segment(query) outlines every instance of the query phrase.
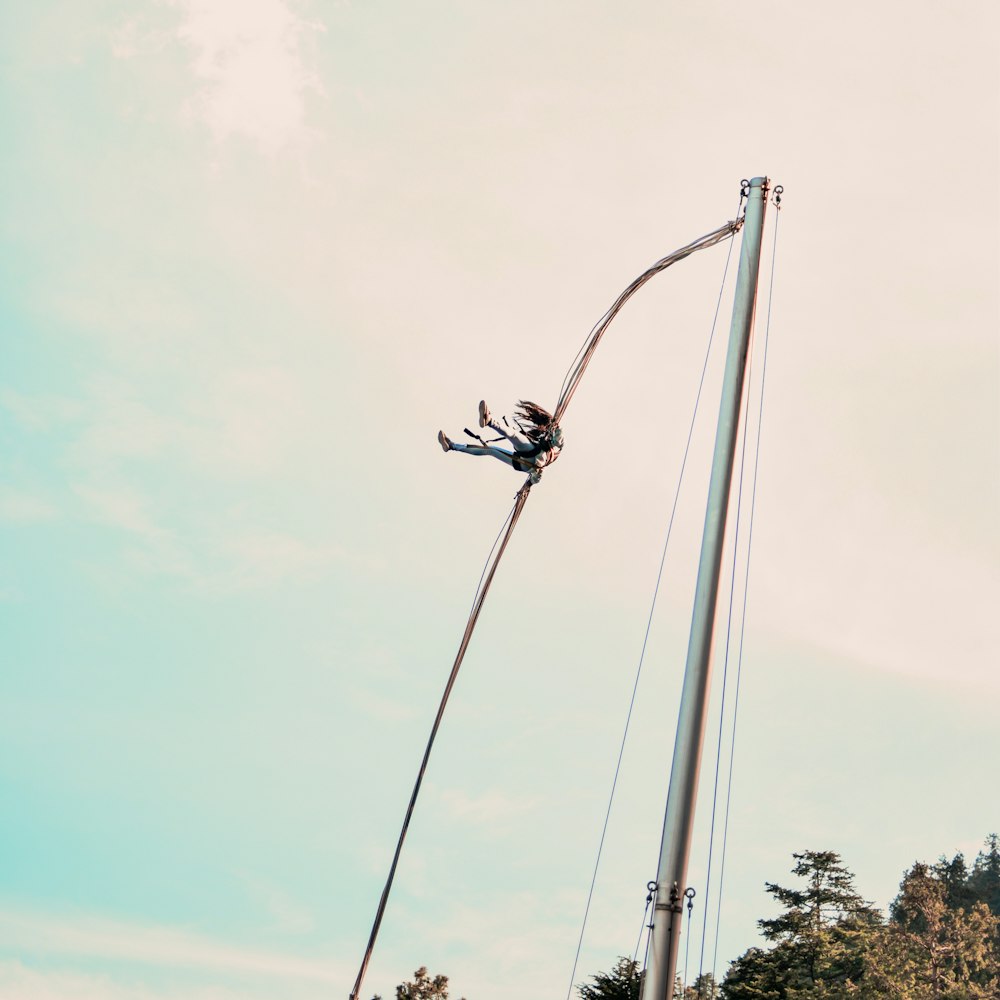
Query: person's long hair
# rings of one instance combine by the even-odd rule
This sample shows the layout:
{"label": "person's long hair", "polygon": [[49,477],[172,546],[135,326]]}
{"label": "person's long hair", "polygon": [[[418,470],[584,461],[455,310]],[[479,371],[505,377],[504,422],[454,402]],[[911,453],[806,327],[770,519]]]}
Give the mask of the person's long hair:
{"label": "person's long hair", "polygon": [[546,434],[551,432],[554,423],[552,415],[542,407],[532,401],[520,400],[514,414],[515,420],[528,439],[535,443],[539,443]]}

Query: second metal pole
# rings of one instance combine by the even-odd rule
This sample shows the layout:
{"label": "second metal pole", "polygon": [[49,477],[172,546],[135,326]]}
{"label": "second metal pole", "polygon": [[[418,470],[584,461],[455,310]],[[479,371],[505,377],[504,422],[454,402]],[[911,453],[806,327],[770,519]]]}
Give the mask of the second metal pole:
{"label": "second metal pole", "polygon": [[730,334],[687,657],[669,785],[651,927],[649,957],[642,992],[642,1000],[671,1000],[676,970],[681,919],[711,676],[711,648],[725,531],[750,332],[756,298],[761,244],[768,178],[758,176],[750,182]]}

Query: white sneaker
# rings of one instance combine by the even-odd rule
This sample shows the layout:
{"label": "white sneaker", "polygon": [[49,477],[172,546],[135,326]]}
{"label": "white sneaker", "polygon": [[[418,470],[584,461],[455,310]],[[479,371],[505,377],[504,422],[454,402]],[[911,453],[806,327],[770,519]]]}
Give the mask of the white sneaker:
{"label": "white sneaker", "polygon": [[481,400],[479,404],[479,425],[482,429],[490,425],[491,415],[488,407],[484,400]]}
{"label": "white sneaker", "polygon": [[443,430],[439,430],[437,439],[444,452],[450,451],[453,447],[451,442],[444,433]]}

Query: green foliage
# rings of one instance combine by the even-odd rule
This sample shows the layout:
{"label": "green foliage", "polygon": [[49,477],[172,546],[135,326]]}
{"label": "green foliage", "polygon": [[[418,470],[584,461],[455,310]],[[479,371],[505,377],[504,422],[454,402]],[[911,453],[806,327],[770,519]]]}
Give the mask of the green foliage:
{"label": "green foliage", "polygon": [[960,1000],[994,1000],[1000,993],[1000,952],[997,947],[998,918],[993,915],[985,902],[973,900],[968,910],[952,904],[955,899],[968,900],[969,896],[955,874],[961,870],[952,863],[932,867],[918,862],[904,875],[899,892],[891,907],[892,919],[877,944],[866,957],[866,969],[869,986],[866,996],[897,998],[901,1000]]}
{"label": "green foliage", "polygon": [[783,1000],[788,994],[788,980],[796,966],[791,945],[781,944],[770,950],[754,947],[749,949],[732,963],[721,987],[721,994],[724,1000]]}
{"label": "green foliage", "polygon": [[960,851],[950,862],[943,855],[933,867],[934,876],[945,886],[946,900],[948,907],[955,909],[959,908],[968,909],[977,901],[975,891],[969,884],[970,874],[963,855]]}
{"label": "green foliage", "polygon": [[887,923],[854,889],[853,877],[834,852],[806,852],[794,855],[799,885],[790,889],[768,883],[767,890],[784,908],[776,918],[758,921],[765,938],[774,944],[770,949],[751,948],[732,963],[720,990],[722,1000],[996,1000],[1000,995],[1000,920],[991,906],[1000,906],[1000,845],[996,836],[991,834],[970,872],[961,853],[949,861],[942,857],[934,866],[917,862],[904,875]]}
{"label": "green foliage", "polygon": [[[708,974],[684,989],[677,980],[673,1000],[986,1000],[1000,1000],[1000,837],[991,833],[970,869],[961,853],[931,865],[917,862],[905,873],[888,921],[855,890],[854,877],[834,851],[806,851],[792,855],[797,883],[790,888],[766,882],[767,891],[782,908],[778,916],[757,921],[769,948],[752,947],[732,962],[723,982],[717,985]],[[592,985],[577,987],[581,1000],[638,1000],[641,975],[635,962],[622,958],[611,973],[596,975]]]}
{"label": "green foliage", "polygon": [[793,854],[795,861],[792,871],[800,880],[800,885],[790,888],[767,882],[766,889],[784,909],[776,918],[758,920],[763,936],[778,945],[768,953],[754,948],[733,965],[722,987],[722,996],[727,1000],[783,1000],[787,998],[832,996],[851,988],[862,976],[861,958],[866,940],[880,924],[879,914],[855,891],[853,874],[849,872],[835,851],[805,851]]}
{"label": "green foliage", "polygon": [[599,972],[592,977],[593,982],[589,984],[581,984],[576,987],[580,1000],[639,1000],[642,978],[642,974],[639,969],[639,963],[626,957],[620,957],[610,972]]}
{"label": "green foliage", "polygon": [[675,1000],[717,1000],[719,993],[719,988],[711,971],[697,976],[692,984],[680,989],[675,987]]}
{"label": "green foliage", "polygon": [[[396,987],[396,1000],[448,1000],[448,976],[442,975],[430,976],[426,967],[422,966],[415,971],[413,981],[404,982]],[[377,997],[372,1000],[381,1000]]]}
{"label": "green foliage", "polygon": [[987,836],[984,849],[978,854],[968,881],[968,886],[977,901],[984,902],[995,916],[1000,916],[1000,842],[996,833]]}
{"label": "green foliage", "polygon": [[798,942],[812,939],[830,928],[847,924],[870,924],[878,922],[878,913],[854,889],[854,875],[847,870],[838,854],[832,851],[806,851],[792,854],[796,862],[791,872],[805,882],[800,888],[785,888],[772,883],[766,883],[766,890],[786,909],[777,918],[757,921],[766,940]]}

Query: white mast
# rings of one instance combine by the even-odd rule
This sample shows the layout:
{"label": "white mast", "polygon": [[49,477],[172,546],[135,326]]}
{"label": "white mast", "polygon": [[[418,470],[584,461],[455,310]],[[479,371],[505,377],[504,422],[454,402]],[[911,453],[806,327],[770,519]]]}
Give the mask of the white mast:
{"label": "white mast", "polygon": [[756,298],[764,215],[769,184],[767,177],[757,177],[750,181],[728,350],[686,664],[664,822],[652,920],[649,957],[642,992],[642,1000],[671,1000],[676,970],[683,903],[705,726],[711,671],[710,657],[724,538],[749,340]]}

